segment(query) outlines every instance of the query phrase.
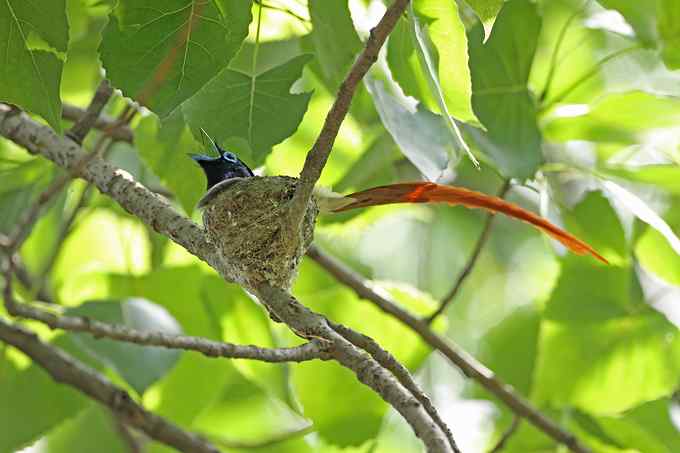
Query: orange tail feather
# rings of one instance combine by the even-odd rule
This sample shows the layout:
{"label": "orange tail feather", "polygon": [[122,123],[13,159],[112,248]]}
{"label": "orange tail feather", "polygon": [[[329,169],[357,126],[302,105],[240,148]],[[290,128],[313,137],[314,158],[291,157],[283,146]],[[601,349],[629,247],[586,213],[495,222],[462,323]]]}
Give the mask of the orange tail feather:
{"label": "orange tail feather", "polygon": [[443,202],[455,205],[462,205],[468,208],[480,208],[495,213],[500,212],[528,223],[532,225],[560,242],[571,251],[580,255],[589,254],[605,264],[609,264],[607,260],[595,251],[591,246],[539,216],[503,199],[460,187],[449,186],[426,182],[415,182],[411,183],[401,183],[377,187],[345,196],[354,201],[333,211],[337,212],[372,206],[399,203],[414,203]]}

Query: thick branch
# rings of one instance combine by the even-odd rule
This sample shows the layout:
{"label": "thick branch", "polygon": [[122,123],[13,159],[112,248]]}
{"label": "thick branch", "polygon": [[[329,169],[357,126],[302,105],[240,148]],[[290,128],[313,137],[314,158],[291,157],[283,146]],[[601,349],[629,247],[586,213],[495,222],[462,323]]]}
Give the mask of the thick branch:
{"label": "thick branch", "polygon": [[[221,262],[213,252],[213,248],[207,240],[201,227],[177,212],[166,199],[154,193],[135,181],[130,174],[106,162],[94,155],[77,175],[96,185],[99,190],[115,199],[122,207],[158,232],[167,236],[193,254],[217,269],[221,267]],[[77,144],[68,138],[58,136],[52,129],[33,120],[24,113],[16,113],[9,106],[0,104],[0,134],[8,138],[34,154],[40,154],[68,171],[74,170],[85,154]]]}
{"label": "thick branch", "polygon": [[210,453],[218,453],[217,448],[198,436],[183,430],[167,420],[148,411],[132,399],[126,391],[114,385],[105,377],[71,357],[63,351],[42,341],[33,333],[19,326],[11,324],[0,318],[0,340],[20,350],[47,371],[55,381],[68,385],[96,400],[108,408],[126,424],[142,431],[152,438],[183,452]]}
{"label": "thick branch", "polygon": [[370,68],[377,60],[381,48],[389,35],[394,28],[399,18],[406,10],[409,0],[395,0],[385,13],[381,20],[371,31],[363,51],[356,60],[339,89],[334,102],[326,117],[321,131],[312,148],[307,155],[297,188],[291,202],[290,219],[291,231],[295,233],[299,231],[302,220],[314,188],[328,159],[341,125],[349,109],[354,94],[359,84]]}
{"label": "thick branch", "polygon": [[426,343],[444,355],[450,362],[456,366],[468,377],[473,379],[501,400],[516,414],[527,419],[535,426],[558,442],[564,444],[575,453],[590,453],[589,449],[581,444],[575,436],[568,432],[551,420],[520,395],[509,385],[502,382],[487,368],[459,347],[440,336],[431,330],[427,322],[417,318],[402,308],[396,303],[371,289],[370,283],[334,258],[312,246],[307,254],[324,268],[339,281],[354,290],[360,297],[373,303],[385,312],[393,316],[412,329],[420,335]]}

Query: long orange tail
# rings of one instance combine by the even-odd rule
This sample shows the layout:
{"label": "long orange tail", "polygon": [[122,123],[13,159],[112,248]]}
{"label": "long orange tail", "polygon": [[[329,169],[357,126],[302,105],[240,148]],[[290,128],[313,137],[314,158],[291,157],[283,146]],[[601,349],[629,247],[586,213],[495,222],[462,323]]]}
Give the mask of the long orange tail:
{"label": "long orange tail", "polygon": [[607,265],[607,260],[599,254],[589,245],[541,217],[514,204],[497,197],[459,187],[443,185],[427,182],[414,182],[412,183],[401,183],[377,187],[347,195],[346,197],[354,201],[337,208],[332,211],[337,212],[359,208],[379,205],[399,203],[414,203],[443,202],[455,205],[462,205],[468,208],[480,208],[495,213],[500,212],[528,223],[534,226],[560,242],[571,251],[580,255],[589,254]]}

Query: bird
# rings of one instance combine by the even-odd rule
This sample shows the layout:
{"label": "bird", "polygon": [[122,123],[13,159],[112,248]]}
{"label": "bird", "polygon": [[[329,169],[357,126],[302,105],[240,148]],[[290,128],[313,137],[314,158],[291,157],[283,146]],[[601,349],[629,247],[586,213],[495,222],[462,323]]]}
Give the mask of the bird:
{"label": "bird", "polygon": [[[249,167],[235,154],[224,149],[204,132],[208,137],[219,156],[215,157],[199,154],[189,155],[202,167],[207,179],[207,193],[199,200],[198,207],[203,210],[204,224],[214,242],[222,244],[223,249],[238,248],[223,254],[228,258],[250,261],[235,272],[241,273],[253,266],[261,268],[253,280],[240,282],[253,284],[263,280],[271,281],[276,266],[262,262],[272,259],[272,248],[280,247],[282,238],[279,232],[283,228],[284,204],[292,198],[298,179],[290,177],[257,177]],[[380,205],[402,203],[444,203],[485,210],[492,213],[501,213],[529,224],[561,243],[570,251],[579,255],[588,255],[605,264],[610,263],[590,245],[544,218],[504,199],[462,187],[419,181],[384,185],[344,195],[327,190],[316,190],[308,208],[303,225],[301,245],[293,254],[283,255],[279,264],[291,261],[282,274],[274,278],[278,286],[289,287],[299,260],[311,243],[314,222],[320,206],[324,211],[339,212]],[[245,240],[247,247],[234,246],[234,242],[243,242],[242,236],[235,236],[239,224],[246,235],[255,234],[253,241]],[[257,232],[261,224],[269,225],[264,232]],[[253,251],[252,247],[260,243],[260,251]],[[231,239],[225,241],[225,235]],[[259,191],[260,185],[265,190]]]}

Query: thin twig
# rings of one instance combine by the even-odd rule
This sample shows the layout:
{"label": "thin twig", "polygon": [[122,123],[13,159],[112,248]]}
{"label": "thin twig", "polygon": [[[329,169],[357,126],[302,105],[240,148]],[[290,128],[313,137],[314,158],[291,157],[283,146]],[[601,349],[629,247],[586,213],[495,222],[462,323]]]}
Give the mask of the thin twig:
{"label": "thin twig", "polygon": [[[133,143],[133,133],[130,127],[117,125],[117,120],[102,113],[95,122],[93,127],[116,141],[121,141],[129,143]],[[85,110],[73,105],[66,103],[64,103],[62,107],[62,117],[67,120],[76,121],[85,115]]]}
{"label": "thin twig", "polygon": [[[495,217],[495,213],[490,212],[486,214],[483,228],[470,256],[463,269],[458,276],[454,284],[447,294],[442,299],[437,309],[424,320],[430,325],[448,306],[456,297],[466,279],[469,275],[476,264],[479,257],[488,239],[493,221]],[[502,199],[507,193],[510,187],[510,181],[506,180],[499,191],[497,196]]]}
{"label": "thin twig", "polygon": [[521,422],[521,417],[515,415],[511,424],[508,428],[503,434],[496,444],[488,453],[498,453],[502,451],[505,447],[507,443],[512,436],[518,429]]}
{"label": "thin twig", "polygon": [[581,444],[575,436],[558,425],[543,414],[528,401],[520,395],[509,385],[504,383],[497,378],[494,373],[455,344],[435,333],[426,322],[416,317],[385,296],[375,291],[370,287],[370,283],[333,257],[312,246],[306,254],[340,282],[354,290],[358,296],[374,304],[383,311],[399,320],[420,335],[425,342],[445,356],[451,363],[457,367],[468,377],[474,380],[505,403],[514,413],[527,419],[536,427],[558,442],[563,444],[576,453],[590,453],[589,449]]}
{"label": "thin twig", "polygon": [[433,420],[445,434],[452,449],[456,449],[457,447],[451,431],[439,415],[430,399],[423,391],[419,389],[415,381],[407,369],[392,355],[381,347],[379,344],[369,337],[337,323],[331,323],[332,327],[349,341],[369,353],[378,363],[391,372],[399,381],[423,406],[426,412],[431,416]]}
{"label": "thin twig", "polygon": [[140,430],[155,440],[184,452],[207,453],[219,453],[218,449],[202,438],[195,434],[187,432],[164,418],[147,411],[143,406],[133,400],[127,392],[93,369],[81,363],[62,350],[40,340],[36,334],[16,324],[10,324],[0,317],[0,340],[23,352],[46,371],[56,381],[74,388],[109,408],[113,414],[126,424]]}
{"label": "thin twig", "polygon": [[602,58],[580,77],[554,97],[551,99],[543,103],[539,108],[537,113],[540,115],[546,112],[556,104],[562,101],[580,86],[591,78],[598,74],[604,64],[624,54],[637,50],[642,47],[638,44],[621,49],[610,54]]}
{"label": "thin twig", "polygon": [[308,153],[290,206],[289,229],[290,239],[293,247],[296,248],[301,224],[314,188],[328,159],[341,125],[349,109],[354,94],[359,84],[370,68],[377,60],[379,52],[384,43],[408,5],[409,0],[395,0],[387,10],[377,25],[372,30],[363,50],[351,68],[345,79],[340,86],[334,102],[326,117],[322,128],[312,148]]}
{"label": "thin twig", "polygon": [[67,136],[80,145],[88,133],[93,128],[103,109],[113,93],[113,89],[105,78],[100,83],[89,105],[84,113],[66,133]]}

